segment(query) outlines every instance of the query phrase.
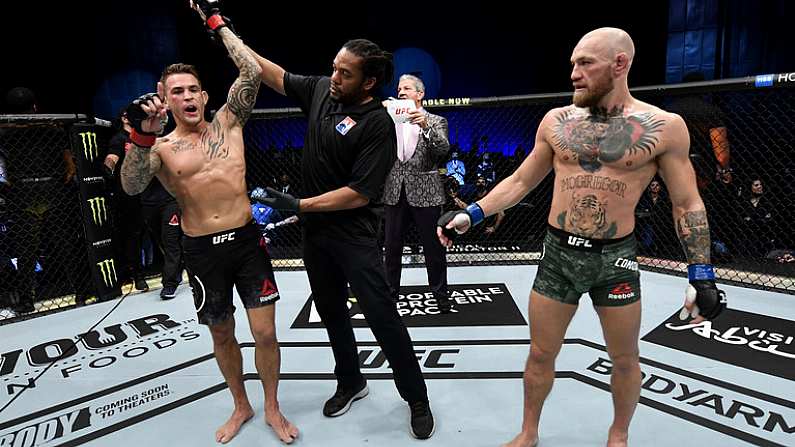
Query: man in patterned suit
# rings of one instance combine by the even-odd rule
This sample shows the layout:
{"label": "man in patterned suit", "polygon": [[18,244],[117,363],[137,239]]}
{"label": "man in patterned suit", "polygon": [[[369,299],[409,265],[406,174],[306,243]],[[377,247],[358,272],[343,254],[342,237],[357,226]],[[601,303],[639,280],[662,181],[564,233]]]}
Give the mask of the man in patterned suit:
{"label": "man in patterned suit", "polygon": [[409,99],[415,101],[416,109],[410,113],[408,122],[396,124],[397,142],[397,159],[386,181],[384,197],[386,225],[385,229],[386,271],[392,297],[397,300],[400,288],[401,260],[404,234],[409,227],[409,221],[414,220],[423,245],[429,284],[442,313],[449,313],[453,308],[447,292],[446,258],[445,249],[436,239],[436,224],[441,212],[441,206],[445,201],[444,191],[437,167],[446,159],[449,148],[447,119],[429,113],[421,107],[421,101],[424,96],[424,83],[417,77],[406,73],[399,78],[398,99]]}

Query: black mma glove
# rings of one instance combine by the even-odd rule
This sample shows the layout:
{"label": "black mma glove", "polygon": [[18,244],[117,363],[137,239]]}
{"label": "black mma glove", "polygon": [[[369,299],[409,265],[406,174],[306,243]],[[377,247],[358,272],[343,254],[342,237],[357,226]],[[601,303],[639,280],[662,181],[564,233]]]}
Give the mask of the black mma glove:
{"label": "black mma glove", "polygon": [[464,220],[469,220],[470,228],[477,225],[483,221],[485,217],[483,210],[477,203],[472,203],[463,210],[448,211],[439,218],[437,222],[437,226],[441,227],[443,234],[452,241],[459,234],[455,228],[447,228],[447,225],[459,215],[464,215],[455,223],[464,223]]}
{"label": "black mma glove", "polygon": [[688,266],[688,277],[690,284],[687,289],[686,293],[685,306],[680,313],[680,319],[684,320],[690,317],[695,318],[701,315],[704,319],[711,320],[718,316],[727,306],[727,300],[725,292],[716,287],[714,271],[712,264],[692,264]]}
{"label": "black mma glove", "polygon": [[226,22],[225,22],[220,9],[220,4],[218,0],[192,0],[192,3],[200,10],[206,21],[207,26],[213,31],[216,31],[222,27],[227,26]]}
{"label": "black mma glove", "polygon": [[155,142],[157,130],[153,132],[144,131],[142,127],[143,122],[155,116],[149,114],[143,110],[141,106],[153,100],[157,95],[157,93],[149,93],[143,95],[136,99],[127,107],[126,114],[128,120],[133,130],[130,135],[130,138],[133,143],[141,147],[151,147]]}
{"label": "black mma glove", "polygon": [[[212,42],[221,47],[225,49],[225,46],[221,38],[215,30],[210,29],[208,24],[207,32]],[[224,26],[228,29],[239,38],[241,37],[236,31],[230,19],[225,16],[221,16],[225,24]]]}
{"label": "black mma glove", "polygon": [[299,213],[300,209],[300,199],[296,198],[291,195],[282,193],[269,187],[265,189],[268,194],[264,197],[258,198],[258,201],[278,211],[285,211],[295,213]]}

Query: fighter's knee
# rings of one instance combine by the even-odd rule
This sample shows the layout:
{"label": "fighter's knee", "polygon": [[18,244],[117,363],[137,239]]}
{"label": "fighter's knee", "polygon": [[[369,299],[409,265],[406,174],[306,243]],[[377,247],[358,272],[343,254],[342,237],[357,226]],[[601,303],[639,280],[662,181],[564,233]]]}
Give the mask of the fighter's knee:
{"label": "fighter's knee", "polygon": [[633,372],[639,369],[639,354],[636,350],[635,352],[610,355],[613,371],[624,373]]}
{"label": "fighter's knee", "polygon": [[534,344],[531,344],[530,354],[528,360],[530,363],[543,364],[548,364],[553,363],[559,351],[558,349],[550,349],[541,347]]}
{"label": "fighter's knee", "polygon": [[270,327],[266,328],[259,328],[255,330],[252,330],[252,335],[254,339],[256,347],[269,347],[273,346],[277,344],[277,339],[275,329],[274,327]]}
{"label": "fighter's knee", "polygon": [[225,345],[235,340],[234,326],[223,323],[215,325],[209,327],[213,342],[216,345]]}

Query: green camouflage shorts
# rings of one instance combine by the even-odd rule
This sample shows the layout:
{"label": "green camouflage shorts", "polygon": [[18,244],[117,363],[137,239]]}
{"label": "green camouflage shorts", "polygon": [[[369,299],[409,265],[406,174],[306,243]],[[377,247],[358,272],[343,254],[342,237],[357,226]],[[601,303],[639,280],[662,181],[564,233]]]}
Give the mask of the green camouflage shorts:
{"label": "green camouflage shorts", "polygon": [[608,240],[590,239],[575,235],[550,226],[544,240],[544,251],[532,289],[547,297],[568,304],[578,304],[582,294],[588,292],[595,306],[622,306],[640,300],[641,296],[635,239],[633,233],[621,239]]}

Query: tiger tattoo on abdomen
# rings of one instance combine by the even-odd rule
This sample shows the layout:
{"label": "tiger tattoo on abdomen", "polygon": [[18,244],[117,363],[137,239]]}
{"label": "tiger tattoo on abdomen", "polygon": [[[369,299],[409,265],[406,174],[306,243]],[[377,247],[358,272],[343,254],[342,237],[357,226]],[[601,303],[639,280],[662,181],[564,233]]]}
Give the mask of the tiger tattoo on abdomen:
{"label": "tiger tattoo on abdomen", "polygon": [[569,210],[559,214],[557,219],[559,224],[563,230],[587,237],[608,239],[614,237],[617,231],[617,226],[614,221],[608,225],[605,210],[608,201],[600,202],[596,195],[591,194],[583,195],[578,195],[574,192],[569,209]]}

